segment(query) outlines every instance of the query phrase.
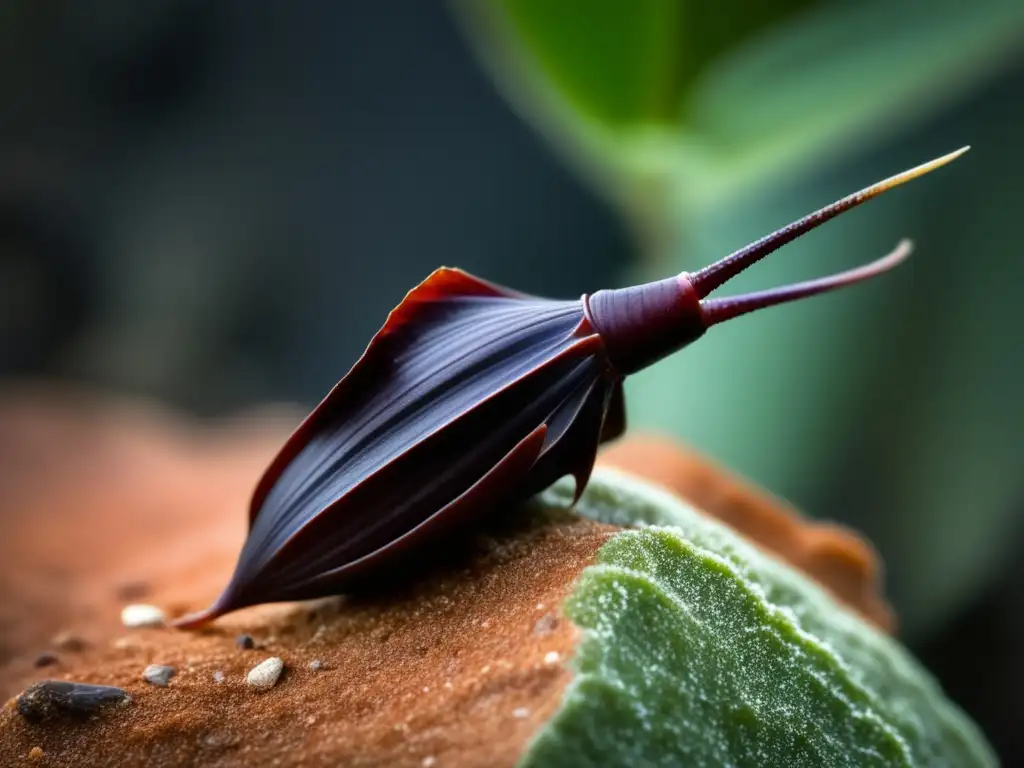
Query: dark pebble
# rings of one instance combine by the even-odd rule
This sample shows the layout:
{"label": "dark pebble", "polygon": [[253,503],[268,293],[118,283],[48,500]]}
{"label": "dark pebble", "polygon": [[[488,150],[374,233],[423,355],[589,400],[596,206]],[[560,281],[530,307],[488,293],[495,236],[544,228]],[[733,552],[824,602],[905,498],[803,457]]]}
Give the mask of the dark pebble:
{"label": "dark pebble", "polygon": [[255,648],[255,642],[253,637],[248,634],[241,634],[236,639],[236,646],[241,649],[249,650]]}
{"label": "dark pebble", "polygon": [[130,702],[130,698],[126,691],[116,687],[59,681],[42,681],[31,686],[18,697],[17,710],[27,721],[35,723],[58,717],[81,717],[94,714],[106,707]]}
{"label": "dark pebble", "polygon": [[48,651],[46,651],[39,654],[35,659],[33,663],[35,668],[40,668],[56,664],[59,660],[57,655]]}

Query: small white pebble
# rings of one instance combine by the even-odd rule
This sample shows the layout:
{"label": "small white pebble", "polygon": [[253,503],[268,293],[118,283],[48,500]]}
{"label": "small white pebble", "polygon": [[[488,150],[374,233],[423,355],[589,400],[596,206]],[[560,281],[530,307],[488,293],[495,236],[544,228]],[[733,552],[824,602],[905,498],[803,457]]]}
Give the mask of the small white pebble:
{"label": "small white pebble", "polygon": [[153,605],[141,604],[132,604],[125,607],[121,613],[121,620],[123,625],[128,628],[155,627],[163,626],[165,622],[165,614],[161,609]]}
{"label": "small white pebble", "polygon": [[284,667],[284,663],[282,659],[278,657],[271,657],[254,667],[248,674],[246,678],[247,685],[262,690],[266,690],[272,688],[276,683],[282,672]]}
{"label": "small white pebble", "polygon": [[316,672],[321,670],[325,668],[325,665],[323,661],[318,659],[314,659],[309,663],[308,667],[311,671]]}
{"label": "small white pebble", "polygon": [[433,756],[428,756],[423,758],[421,765],[425,768],[431,768],[436,765],[436,758]]}
{"label": "small white pebble", "polygon": [[173,666],[150,664],[143,670],[143,678],[151,684],[160,687],[167,687],[169,683],[170,678],[176,674],[176,670]]}
{"label": "small white pebble", "polygon": [[225,679],[224,671],[219,670],[215,670],[212,675],[213,681],[218,684],[223,683]]}
{"label": "small white pebble", "polygon": [[424,694],[425,693],[429,693],[429,686],[424,686],[422,690]]}
{"label": "small white pebble", "polygon": [[544,660],[545,664],[552,665],[557,664],[560,659],[560,654],[556,651],[550,651],[545,655]]}
{"label": "small white pebble", "polygon": [[528,717],[530,713],[528,709],[524,707],[519,707],[514,709],[512,713],[515,718],[520,719],[524,719]]}
{"label": "small white pebble", "polygon": [[535,623],[533,630],[534,634],[544,636],[552,633],[557,625],[557,619],[553,614],[549,612],[540,617]]}

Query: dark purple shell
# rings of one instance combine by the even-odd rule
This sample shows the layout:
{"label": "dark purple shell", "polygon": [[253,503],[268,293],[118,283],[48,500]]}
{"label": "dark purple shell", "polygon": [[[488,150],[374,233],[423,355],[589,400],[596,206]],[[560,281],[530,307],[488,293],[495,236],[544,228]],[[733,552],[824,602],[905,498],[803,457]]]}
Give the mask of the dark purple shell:
{"label": "dark purple shell", "polygon": [[496,499],[525,499],[565,474],[574,474],[579,492],[586,486],[600,440],[615,437],[625,428],[620,376],[608,364],[602,341],[585,315],[583,301],[554,301],[519,294],[454,269],[441,268],[412,290],[391,314],[359,360],[293,434],[265,472],[251,501],[249,534],[230,584],[210,612],[183,621],[185,625],[251,604],[338,593],[368,569],[442,528],[465,518]]}

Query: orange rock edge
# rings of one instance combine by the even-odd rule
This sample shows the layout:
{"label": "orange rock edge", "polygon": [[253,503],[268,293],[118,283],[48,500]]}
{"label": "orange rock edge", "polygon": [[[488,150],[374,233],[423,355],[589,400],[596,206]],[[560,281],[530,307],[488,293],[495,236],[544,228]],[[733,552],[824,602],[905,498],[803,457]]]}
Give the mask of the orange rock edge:
{"label": "orange rock edge", "polygon": [[[216,596],[230,574],[245,530],[244,506],[257,476],[299,416],[295,412],[269,412],[208,428],[156,410],[33,388],[0,398],[0,500],[0,693],[6,699],[39,679],[68,679],[123,687],[132,695],[133,705],[80,723],[29,725],[15,712],[13,697],[0,712],[0,765],[34,761],[58,765],[293,765],[510,766],[561,701],[578,635],[558,609],[574,581],[615,528],[572,517],[490,541],[475,560],[380,601],[329,600],[290,606],[263,606],[227,616],[202,633],[121,627],[119,611],[127,602],[152,602],[175,615],[200,607]],[[842,529],[809,523],[780,503],[663,438],[646,437],[622,441],[600,460],[668,486],[791,561],[881,626],[889,626],[891,614],[878,592],[877,566],[868,547]],[[271,655],[284,658],[286,670],[273,690],[258,693],[243,683],[248,670]],[[178,668],[166,689],[142,681],[142,670],[152,662]],[[42,651],[54,651],[58,662],[38,670],[32,663]],[[253,635],[258,648],[241,651],[234,642],[241,632]]]}

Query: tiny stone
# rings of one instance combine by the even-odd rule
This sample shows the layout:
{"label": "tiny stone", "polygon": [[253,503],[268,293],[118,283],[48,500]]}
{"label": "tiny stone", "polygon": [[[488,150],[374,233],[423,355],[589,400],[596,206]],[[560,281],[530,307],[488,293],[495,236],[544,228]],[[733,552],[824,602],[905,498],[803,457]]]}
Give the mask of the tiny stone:
{"label": "tiny stone", "polygon": [[224,682],[225,676],[222,670],[217,670],[213,672],[212,677],[215,683],[219,684]]}
{"label": "tiny stone", "polygon": [[544,660],[545,664],[551,665],[559,663],[560,658],[560,654],[556,651],[550,651],[545,655]]}
{"label": "tiny stone", "polygon": [[310,670],[316,672],[321,670],[325,668],[325,665],[323,661],[318,659],[315,659],[310,662],[308,666]]}
{"label": "tiny stone", "polygon": [[49,666],[58,662],[59,660],[57,655],[51,652],[46,651],[39,654],[35,659],[33,663],[34,667],[39,668]]}
{"label": "tiny stone", "polygon": [[33,760],[37,760],[41,759],[44,755],[44,751],[38,746],[33,746],[28,753],[28,758]]}
{"label": "tiny stone", "polygon": [[425,768],[431,768],[436,765],[436,758],[432,756],[428,756],[423,758],[421,765]]}
{"label": "tiny stone", "polygon": [[551,634],[554,629],[557,625],[558,620],[553,613],[547,613],[538,619],[535,624],[533,629],[533,633],[541,636]]}
{"label": "tiny stone", "polygon": [[236,637],[235,645],[240,649],[249,650],[255,648],[255,642],[253,637],[249,634],[241,634]]}
{"label": "tiny stone", "polygon": [[262,690],[266,690],[272,688],[276,683],[282,672],[284,667],[284,663],[282,659],[278,657],[272,657],[255,666],[248,674],[246,680],[247,685]]}
{"label": "tiny stone", "polygon": [[176,674],[176,670],[173,666],[149,664],[143,672],[143,678],[153,685],[160,687],[167,687],[169,683],[170,678]]}
{"label": "tiny stone", "polygon": [[204,747],[215,749],[220,749],[232,746],[237,743],[237,738],[233,736],[230,732],[224,731],[214,731],[203,736],[201,742]]}
{"label": "tiny stone", "polygon": [[62,631],[55,635],[51,640],[51,644],[60,650],[71,652],[80,652],[86,649],[88,644],[84,639],[67,631]]}
{"label": "tiny stone", "polygon": [[114,687],[62,681],[43,681],[29,687],[17,698],[17,711],[29,722],[37,723],[58,716],[83,716],[93,714],[103,708],[115,704],[130,704],[131,699],[125,690]]}
{"label": "tiny stone", "polygon": [[519,719],[523,719],[529,717],[529,710],[524,707],[519,707],[514,709],[512,713],[515,718]]}
{"label": "tiny stone", "polygon": [[121,613],[121,621],[124,626],[130,628],[153,627],[163,626],[165,622],[165,614],[161,609],[155,606],[146,604],[132,604],[125,607]]}

